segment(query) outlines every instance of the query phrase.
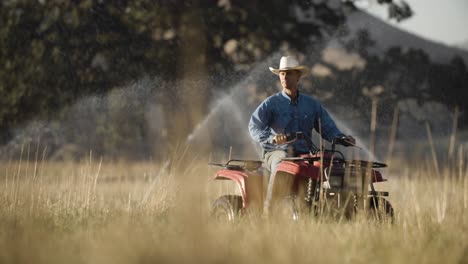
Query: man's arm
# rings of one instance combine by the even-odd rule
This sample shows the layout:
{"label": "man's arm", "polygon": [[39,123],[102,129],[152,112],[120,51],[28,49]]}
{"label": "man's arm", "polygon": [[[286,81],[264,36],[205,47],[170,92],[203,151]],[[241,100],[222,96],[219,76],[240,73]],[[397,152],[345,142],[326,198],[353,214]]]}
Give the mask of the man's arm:
{"label": "man's arm", "polygon": [[322,137],[331,142],[331,141],[335,139],[340,139],[337,143],[347,147],[355,145],[356,141],[352,136],[347,136],[342,133],[337,127],[335,123],[330,116],[326,110],[319,104],[319,114],[315,124],[315,129],[322,132]]}
{"label": "man's arm", "polygon": [[254,112],[251,117],[248,127],[249,128],[249,132],[254,141],[259,142],[263,148],[266,144],[271,143],[272,137],[270,129],[271,116],[271,112],[268,106],[268,102],[263,102]]}
{"label": "man's arm", "polygon": [[321,130],[321,136],[328,141],[332,142],[331,141],[336,138],[345,136],[337,127],[335,123],[332,119],[327,111],[323,108],[321,104],[319,104],[319,107],[317,116],[314,127],[315,127],[316,131],[320,132]]}

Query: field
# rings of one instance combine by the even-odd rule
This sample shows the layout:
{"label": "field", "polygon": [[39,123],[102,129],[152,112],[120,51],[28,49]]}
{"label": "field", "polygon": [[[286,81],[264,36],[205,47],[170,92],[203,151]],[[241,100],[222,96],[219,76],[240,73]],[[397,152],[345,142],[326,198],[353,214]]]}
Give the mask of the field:
{"label": "field", "polygon": [[4,162],[0,164],[0,263],[313,263],[468,263],[468,170],[461,157],[447,166],[438,165],[437,170],[432,162],[424,161],[412,166],[392,166],[383,173],[390,181],[378,187],[390,191],[390,199],[396,210],[395,224],[384,224],[358,219],[354,221],[333,221],[302,219],[297,222],[248,217],[232,225],[215,223],[207,216],[212,197],[216,196],[216,182],[210,181],[213,172],[204,161],[189,161],[175,158],[165,163],[107,162],[91,158],[80,162],[24,161]]}

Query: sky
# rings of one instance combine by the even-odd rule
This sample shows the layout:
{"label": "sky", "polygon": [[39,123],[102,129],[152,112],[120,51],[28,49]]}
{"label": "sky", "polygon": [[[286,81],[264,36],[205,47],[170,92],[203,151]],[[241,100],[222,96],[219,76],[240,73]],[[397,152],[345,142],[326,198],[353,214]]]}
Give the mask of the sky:
{"label": "sky", "polygon": [[[453,46],[463,44],[468,45],[468,0],[405,0],[411,7],[414,13],[412,17],[406,20],[399,22],[388,20],[387,9],[381,5],[377,4],[377,0],[362,0],[360,4],[361,8],[372,14],[377,16],[400,28],[425,38]],[[399,0],[393,0],[396,2]]]}

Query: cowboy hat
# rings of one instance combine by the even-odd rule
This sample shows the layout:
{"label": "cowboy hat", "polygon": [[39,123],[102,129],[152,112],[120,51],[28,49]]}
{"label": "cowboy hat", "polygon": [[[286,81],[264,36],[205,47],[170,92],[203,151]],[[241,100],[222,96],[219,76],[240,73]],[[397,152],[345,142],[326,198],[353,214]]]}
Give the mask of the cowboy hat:
{"label": "cowboy hat", "polygon": [[280,71],[293,70],[297,70],[301,72],[301,77],[303,77],[309,74],[310,72],[309,68],[308,67],[299,65],[298,61],[292,56],[283,56],[280,60],[279,68],[277,69],[270,67],[269,68],[271,72],[277,75],[278,75]]}

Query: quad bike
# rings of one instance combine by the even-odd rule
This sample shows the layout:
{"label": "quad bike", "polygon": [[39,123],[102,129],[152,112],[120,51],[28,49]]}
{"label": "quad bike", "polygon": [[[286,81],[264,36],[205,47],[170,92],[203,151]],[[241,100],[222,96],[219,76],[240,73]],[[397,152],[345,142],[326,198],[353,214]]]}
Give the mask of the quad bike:
{"label": "quad bike", "polygon": [[[352,219],[360,213],[366,217],[385,222],[393,222],[393,207],[385,198],[389,193],[375,190],[374,183],[386,181],[377,169],[388,166],[382,163],[359,160],[346,160],[340,151],[335,150],[335,144],[343,144],[342,139],[332,140],[332,148],[328,150],[315,148],[308,143],[309,153],[295,157],[284,158],[278,166],[274,182],[270,204],[271,215],[281,215],[294,220],[310,217],[312,218],[325,217]],[[232,221],[244,215],[258,215],[262,214],[266,192],[269,172],[262,167],[262,161],[254,160],[242,160],[232,159],[223,164],[210,163],[210,165],[222,167],[215,174],[214,180],[229,180],[235,182],[241,194],[230,194],[222,195],[213,202],[211,210],[214,218]],[[305,140],[303,134],[299,132],[294,135],[288,135],[288,145],[298,140]]]}

